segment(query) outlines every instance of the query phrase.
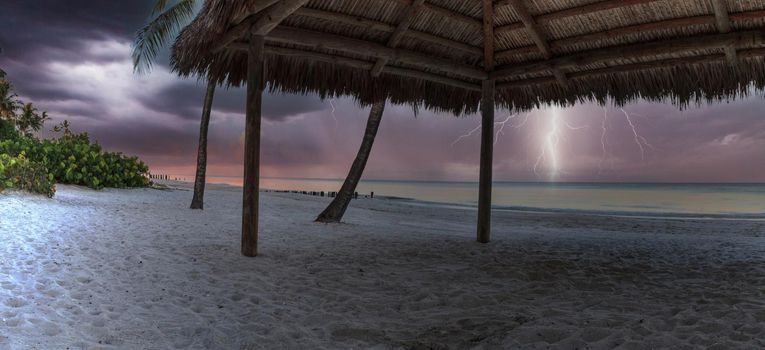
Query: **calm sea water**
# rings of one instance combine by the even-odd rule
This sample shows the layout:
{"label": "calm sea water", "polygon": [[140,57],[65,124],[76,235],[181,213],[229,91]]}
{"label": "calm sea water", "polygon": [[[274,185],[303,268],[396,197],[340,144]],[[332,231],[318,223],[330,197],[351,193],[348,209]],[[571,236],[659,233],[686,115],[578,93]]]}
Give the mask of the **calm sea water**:
{"label": "calm sea water", "polygon": [[[627,183],[553,183],[495,182],[493,188],[493,205],[499,209],[567,211],[580,211],[615,214],[664,215],[693,215],[765,218],[765,184],[687,184],[667,183],[663,184]],[[362,180],[357,189],[360,194],[375,192],[376,196],[412,199],[421,201],[473,206],[477,203],[478,182],[438,182],[414,181]],[[313,191],[338,191],[343,180],[272,178],[263,178],[260,183],[263,189]],[[210,177],[207,181],[241,185],[241,178]]]}

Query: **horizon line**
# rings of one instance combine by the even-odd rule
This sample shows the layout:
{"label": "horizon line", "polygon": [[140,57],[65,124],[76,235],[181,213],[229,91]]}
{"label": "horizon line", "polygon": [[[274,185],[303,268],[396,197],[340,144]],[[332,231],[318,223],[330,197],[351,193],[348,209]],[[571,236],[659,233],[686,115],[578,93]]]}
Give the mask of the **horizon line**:
{"label": "horizon line", "polygon": [[[591,181],[586,180],[580,181],[549,181],[541,180],[537,181],[533,180],[494,180],[493,183],[541,184],[660,184],[664,185],[668,184],[681,185],[765,185],[765,181],[759,182],[744,181],[740,182],[728,181],[639,181]],[[378,178],[370,179],[362,179],[359,181],[378,182],[407,182],[430,183],[464,183],[477,184],[479,180],[432,180],[410,179],[382,179]],[[344,181],[344,178],[306,177],[261,176],[261,179],[300,180],[323,181]],[[229,178],[233,179],[240,178],[244,176],[218,175],[208,175],[205,177]],[[172,176],[180,176],[193,178],[195,174],[166,174]]]}

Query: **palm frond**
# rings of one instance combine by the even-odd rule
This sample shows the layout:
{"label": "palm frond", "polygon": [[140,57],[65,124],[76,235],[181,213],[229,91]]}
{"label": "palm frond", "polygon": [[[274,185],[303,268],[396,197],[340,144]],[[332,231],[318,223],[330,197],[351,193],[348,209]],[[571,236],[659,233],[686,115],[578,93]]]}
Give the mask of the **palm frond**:
{"label": "palm frond", "polygon": [[152,11],[151,17],[153,17],[165,11],[165,9],[167,6],[168,0],[157,0],[154,7]]}
{"label": "palm frond", "polygon": [[[169,40],[173,38],[184,25],[190,21],[193,15],[195,0],[181,0],[158,15],[145,26],[137,32],[134,44],[132,55],[134,68],[137,73],[142,73],[150,70],[159,51],[165,44]],[[153,11],[164,10],[167,4],[167,0],[158,0]]]}

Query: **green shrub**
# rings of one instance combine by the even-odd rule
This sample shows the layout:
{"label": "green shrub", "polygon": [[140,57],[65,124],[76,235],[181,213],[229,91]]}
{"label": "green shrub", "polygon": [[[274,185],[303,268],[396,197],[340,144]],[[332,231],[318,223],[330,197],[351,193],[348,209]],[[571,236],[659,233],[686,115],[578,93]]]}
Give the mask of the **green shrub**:
{"label": "green shrub", "polygon": [[5,154],[0,154],[0,192],[6,189],[18,189],[43,194],[49,197],[53,196],[56,190],[53,177],[42,164],[29,161],[23,153],[15,157]]}
{"label": "green shrub", "polygon": [[15,139],[19,137],[19,134],[11,123],[5,120],[1,119],[0,120],[0,141],[5,140],[11,139]]}
{"label": "green shrub", "polygon": [[86,133],[80,134],[65,133],[62,137],[52,140],[39,140],[35,138],[23,136],[15,139],[0,141],[0,154],[4,153],[13,156],[23,154],[32,162],[41,164],[52,175],[54,180],[59,183],[81,185],[96,189],[101,189],[105,187],[123,188],[130,187],[145,187],[151,185],[148,175],[148,167],[136,157],[126,157],[120,153],[106,152],[96,143],[92,143]]}

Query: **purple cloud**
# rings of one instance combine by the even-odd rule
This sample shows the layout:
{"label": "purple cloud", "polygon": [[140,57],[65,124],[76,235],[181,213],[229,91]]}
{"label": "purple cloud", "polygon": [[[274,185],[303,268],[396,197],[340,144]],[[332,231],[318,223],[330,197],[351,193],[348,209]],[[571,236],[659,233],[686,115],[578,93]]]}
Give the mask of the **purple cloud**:
{"label": "purple cloud", "polygon": [[[204,84],[194,80],[181,80],[168,71],[165,54],[150,75],[134,76],[129,56],[132,37],[148,15],[153,0],[131,1],[9,1],[0,16],[0,67],[8,73],[22,98],[49,112],[56,122],[69,118],[77,130],[87,131],[107,148],[141,156],[158,172],[193,172]],[[729,103],[679,110],[669,104],[643,103],[625,107],[638,134],[637,142],[629,122],[619,108],[582,105],[558,112],[558,133],[554,134],[552,110],[548,108],[511,118],[499,136],[495,150],[495,180],[536,181],[765,181],[765,135],[764,100],[757,96]],[[336,100],[334,118],[328,101],[322,101],[316,96],[269,95],[264,98],[263,155],[263,174],[269,176],[314,177],[344,177],[359,145],[369,111],[346,99]],[[416,117],[408,106],[388,106],[365,174],[366,178],[477,180],[479,133],[456,140],[479,125],[476,115],[459,117],[422,112]],[[217,90],[210,132],[210,174],[240,176],[241,172],[244,94],[241,89]],[[496,120],[504,120],[508,113],[499,111]],[[558,145],[552,152],[549,143]]]}

